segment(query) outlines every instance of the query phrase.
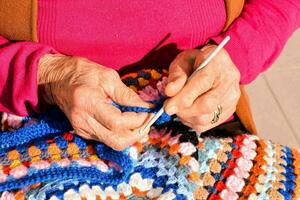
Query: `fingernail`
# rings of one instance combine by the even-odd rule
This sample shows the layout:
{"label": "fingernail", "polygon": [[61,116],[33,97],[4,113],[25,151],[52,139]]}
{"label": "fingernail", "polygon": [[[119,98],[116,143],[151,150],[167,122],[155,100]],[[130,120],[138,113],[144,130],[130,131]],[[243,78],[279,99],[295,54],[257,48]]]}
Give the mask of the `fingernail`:
{"label": "fingernail", "polygon": [[177,111],[177,107],[173,105],[174,106],[172,106],[165,108],[165,110],[168,115],[172,115],[176,113]]}

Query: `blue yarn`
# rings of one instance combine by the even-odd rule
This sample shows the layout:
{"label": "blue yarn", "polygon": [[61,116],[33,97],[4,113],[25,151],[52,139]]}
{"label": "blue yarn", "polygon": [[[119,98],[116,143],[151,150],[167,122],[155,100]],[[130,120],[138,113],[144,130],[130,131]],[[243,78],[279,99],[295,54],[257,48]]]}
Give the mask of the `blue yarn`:
{"label": "blue yarn", "polygon": [[[55,110],[46,115],[41,115],[38,120],[38,124],[33,124],[16,130],[12,132],[6,131],[0,131],[0,150],[2,154],[5,150],[6,150],[31,142],[35,139],[36,139],[51,135],[56,135],[71,130],[72,128],[66,117],[60,112],[58,112],[56,108]],[[53,114],[56,113],[57,115]]]}
{"label": "blue yarn", "polygon": [[[157,167],[154,167],[150,168],[144,168],[141,170],[139,170],[140,173],[143,178],[151,178],[155,177],[155,175],[158,170],[158,169]],[[134,170],[137,172],[139,171]]]}
{"label": "blue yarn", "polygon": [[59,181],[68,179],[72,178],[74,180],[79,180],[83,181],[88,179],[89,180],[99,181],[99,185],[103,183],[116,184],[123,182],[124,176],[127,173],[121,173],[114,170],[113,172],[107,173],[102,172],[95,168],[91,167],[73,166],[74,167],[62,168],[64,169],[58,168],[50,168],[46,170],[39,170],[37,173],[17,179],[11,180],[0,184],[0,192],[22,188],[35,183],[40,182]]}
{"label": "blue yarn", "polygon": [[223,169],[224,169],[228,168],[228,164],[225,162],[220,162],[222,170]]}
{"label": "blue yarn", "polygon": [[217,192],[216,188],[213,187],[215,186],[207,186],[207,190],[209,194],[215,194]]}
{"label": "blue yarn", "polygon": [[165,193],[169,191],[170,190],[176,191],[178,188],[179,187],[175,184],[167,184],[163,189],[162,193]]}
{"label": "blue yarn", "polygon": [[153,183],[153,186],[154,188],[159,187],[164,187],[164,186],[166,183],[168,179],[168,176],[160,176],[156,179],[155,180]]}
{"label": "blue yarn", "polygon": [[234,143],[231,143],[230,146],[234,149],[238,148],[236,147],[238,146]]}
{"label": "blue yarn", "polygon": [[77,184],[75,183],[78,181],[73,181],[70,179],[68,180],[66,180],[58,182],[54,181],[55,182],[49,182],[43,185],[39,188],[30,190],[30,192],[26,194],[26,199],[31,200],[43,200],[50,199],[54,194],[59,196],[58,200],[59,199],[64,199],[62,198],[61,197],[61,193],[65,192],[63,190],[67,191],[67,190],[72,188],[76,188]]}
{"label": "blue yarn", "polygon": [[56,137],[55,140],[57,146],[61,149],[66,149],[68,145],[68,142],[60,136],[58,137]]}
{"label": "blue yarn", "polygon": [[82,150],[86,149],[87,145],[86,144],[82,139],[78,137],[74,137],[74,138],[73,142],[78,146],[80,150]]}
{"label": "blue yarn", "polygon": [[50,196],[50,194],[47,194],[46,197],[48,199],[50,199],[52,195],[53,197],[53,195],[58,199],[63,200],[64,198],[64,192],[62,191],[57,191],[53,192]]}
{"label": "blue yarn", "polygon": [[[12,132],[6,131],[0,131],[0,155],[4,155],[4,151],[30,142],[35,139],[41,138],[46,136],[59,134],[68,131],[73,130],[69,122],[63,113],[56,108],[46,114],[38,116],[38,123],[27,126],[19,129]],[[159,107],[164,101],[160,100],[155,103],[156,107],[154,108],[131,107],[127,106],[121,106],[113,102],[112,104],[118,108],[123,112],[141,112],[156,113],[161,108]],[[155,124],[159,125],[171,120],[171,116],[170,116],[165,113],[163,113],[160,117]],[[22,120],[25,122],[29,121],[32,117],[27,117]]]}
{"label": "blue yarn", "polygon": [[[105,160],[108,160],[113,162],[120,166],[122,170],[121,171],[117,171],[111,168],[108,172],[103,172],[94,167],[85,167],[72,164],[68,167],[63,168],[59,167],[51,167],[48,169],[35,171],[31,168],[32,170],[25,176],[19,179],[15,179],[9,176],[9,180],[5,182],[0,184],[0,192],[24,187],[33,184],[37,182],[60,181],[68,179],[83,181],[89,180],[103,184],[116,185],[124,181],[130,174],[133,170],[133,163],[129,156],[124,152],[116,151],[112,149],[101,143],[98,143],[94,146],[98,156]],[[74,141],[76,141],[76,144],[82,148],[86,145],[78,136],[74,136]]]}
{"label": "blue yarn", "polygon": [[185,196],[181,194],[177,194],[174,200],[186,200],[186,197]]}
{"label": "blue yarn", "polygon": [[112,170],[106,173],[100,171],[94,167],[87,167],[72,165],[66,168],[54,167],[44,170],[40,170],[35,173],[30,173],[26,176],[19,179],[12,179],[4,183],[0,183],[0,192],[24,187],[37,182],[60,181],[68,179],[83,181],[90,180],[96,182],[99,184],[105,184],[116,185],[124,181],[132,171],[133,167],[132,161],[128,157],[127,155],[122,152],[117,152],[106,146],[102,144],[97,144],[95,149],[100,157],[106,160],[112,161],[119,165],[122,169],[121,172],[114,170]]}
{"label": "blue yarn", "polygon": [[[114,101],[112,104],[113,105],[119,109],[123,112],[142,112],[153,113],[157,113],[160,109],[162,105],[163,99],[156,101],[151,103],[155,104],[155,107],[153,108],[134,107],[128,106],[120,106],[118,103],[117,105]],[[155,124],[159,125],[170,121],[172,119],[171,116],[164,112],[157,120],[155,123]]]}
{"label": "blue yarn", "polygon": [[233,156],[231,152],[226,152],[226,154],[228,158],[228,160],[234,159],[233,158]]}
{"label": "blue yarn", "polygon": [[280,164],[285,168],[285,172],[281,174],[286,177],[286,179],[285,181],[281,181],[284,185],[285,186],[285,190],[281,189],[279,189],[279,191],[284,197],[284,199],[288,199],[288,200],[292,199],[292,195],[291,195],[295,188],[295,178],[296,178],[293,172],[294,171],[293,167],[293,163],[292,152],[290,148],[286,147],[282,150],[285,154],[285,156],[280,157],[285,160],[287,164],[288,165],[284,165]]}
{"label": "blue yarn", "polygon": [[[104,187],[109,185],[115,187],[120,183],[129,179],[129,175],[135,170],[140,172],[144,178],[154,178],[159,168],[155,167],[148,168],[138,167],[134,168],[134,161],[129,158],[127,150],[119,152],[112,149],[101,143],[96,143],[95,148],[97,155],[103,159],[111,161],[120,166],[122,170],[118,171],[111,168],[107,172],[103,172],[95,167],[84,167],[74,163],[67,167],[62,168],[56,165],[44,170],[35,170],[31,168],[28,174],[22,178],[16,179],[10,176],[6,182],[0,184],[0,192],[22,188],[38,182],[43,182],[62,181],[70,179],[74,181],[84,181],[88,180]],[[69,143],[62,138],[63,133],[72,130],[72,127],[65,115],[59,110],[55,108],[46,114],[44,114],[37,116],[37,122],[31,125],[25,126],[12,132],[4,131],[0,131],[0,154],[3,155],[10,149],[15,148],[22,152],[27,152],[26,144],[32,143],[40,149],[46,151],[49,145],[43,138],[56,136],[54,139],[59,148],[65,149]],[[154,108],[129,107],[112,104],[124,112],[141,112],[156,113],[159,109],[162,101],[153,102],[158,106]],[[160,176],[153,183],[154,187],[163,187],[168,182],[168,176]],[[86,142],[78,136],[75,135],[73,141],[77,145],[80,150],[85,150],[87,146]],[[171,117],[165,113],[157,120],[156,124],[161,124],[171,120]],[[174,184],[171,184],[166,188],[173,189],[179,187]],[[23,119],[23,123],[30,121],[33,117],[27,117]],[[60,198],[62,194],[56,191],[55,195]],[[178,162],[174,157],[173,162]]]}
{"label": "blue yarn", "polygon": [[222,174],[218,173],[214,174],[213,176],[216,182],[223,179],[221,178],[223,177]]}

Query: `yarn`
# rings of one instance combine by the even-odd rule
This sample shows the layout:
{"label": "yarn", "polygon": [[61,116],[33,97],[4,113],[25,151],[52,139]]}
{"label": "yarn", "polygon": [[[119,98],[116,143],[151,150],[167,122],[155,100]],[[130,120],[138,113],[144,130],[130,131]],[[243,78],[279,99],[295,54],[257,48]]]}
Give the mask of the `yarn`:
{"label": "yarn", "polygon": [[[298,150],[270,142],[253,135],[244,134],[222,137],[207,136],[203,137],[181,123],[179,119],[163,114],[156,124],[152,127],[147,138],[134,144],[123,151],[116,151],[99,142],[86,140],[74,134],[71,126],[64,114],[56,108],[46,113],[23,118],[6,113],[2,113],[0,140],[0,193],[1,199],[26,199],[35,200],[52,199],[92,200],[105,199],[173,199],[180,200],[189,199],[230,200],[241,199],[245,200],[264,199],[300,199],[300,154]],[[154,104],[154,108],[127,107],[112,103],[123,112],[148,112],[155,113],[160,109],[165,98],[164,89],[168,72],[164,70],[145,69],[134,73],[128,74],[122,77],[125,84],[139,94],[141,98]]]}
{"label": "yarn", "polygon": [[[162,106],[162,102],[164,101],[164,98],[162,98],[158,101],[154,101],[150,102],[152,103],[156,106],[153,108],[145,108],[139,107],[121,106],[119,105],[114,102],[112,104],[123,112],[142,112],[153,113],[157,113]],[[160,125],[170,121],[171,120],[171,116],[164,112],[155,122],[155,124]]]}

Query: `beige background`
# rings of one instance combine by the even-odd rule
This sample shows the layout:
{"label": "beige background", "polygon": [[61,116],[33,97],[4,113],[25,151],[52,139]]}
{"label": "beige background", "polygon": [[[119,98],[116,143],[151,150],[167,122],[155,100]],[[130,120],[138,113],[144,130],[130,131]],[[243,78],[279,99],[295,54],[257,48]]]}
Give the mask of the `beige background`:
{"label": "beige background", "polygon": [[282,144],[300,148],[300,29],[292,35],[280,56],[269,70],[262,74],[252,83],[246,87],[250,97],[252,112],[253,110],[254,119],[260,136]]}

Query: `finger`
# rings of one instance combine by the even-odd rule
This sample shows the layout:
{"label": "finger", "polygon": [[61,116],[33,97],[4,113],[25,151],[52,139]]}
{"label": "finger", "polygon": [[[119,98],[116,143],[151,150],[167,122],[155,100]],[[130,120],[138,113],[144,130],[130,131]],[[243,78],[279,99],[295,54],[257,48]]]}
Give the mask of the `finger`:
{"label": "finger", "polygon": [[101,124],[97,122],[94,118],[90,117],[90,120],[93,126],[94,134],[98,139],[99,140],[114,149],[119,151],[124,149],[136,142],[144,138],[146,134],[140,134],[137,129],[133,131],[127,130],[122,130],[122,132],[115,132],[111,131],[106,128]]}
{"label": "finger", "polygon": [[213,88],[207,92],[197,98],[191,106],[185,109],[180,110],[177,114],[179,117],[186,118],[193,117],[206,114],[210,114],[216,110],[218,105],[222,105],[225,108],[229,106],[232,102],[236,100],[238,94],[234,94],[238,92],[235,88],[236,87],[234,83],[230,82],[225,82],[227,83],[218,84],[217,87]]}
{"label": "finger", "polygon": [[78,129],[80,130],[74,130],[75,134],[76,134],[85,139],[90,140],[98,140],[98,138],[90,133],[82,129]]}
{"label": "finger", "polygon": [[91,116],[92,116],[100,123],[110,130],[114,130],[122,128],[127,129],[134,129],[139,127],[142,126],[146,119],[150,117],[149,113],[142,112],[138,113],[132,112],[121,112],[119,109],[112,105],[110,101],[102,100],[106,98],[104,91],[102,93],[95,89],[92,93],[93,93],[93,98],[90,98],[88,103],[86,102],[86,98],[85,100],[81,100],[80,106],[84,106],[86,112]]}
{"label": "finger", "polygon": [[123,150],[128,147],[132,145],[138,141],[140,141],[144,139],[147,134],[146,131],[144,134],[140,134],[137,129],[133,131],[128,131],[124,133],[120,134],[115,134],[107,140],[110,142],[108,142],[113,149],[118,150],[118,151]]}
{"label": "finger", "polygon": [[[194,113],[196,114],[190,117],[187,117],[187,115],[181,116],[179,116],[180,118],[185,120],[195,125],[197,124],[198,125],[205,126],[210,124],[214,116],[214,112],[218,111],[217,110],[217,105],[214,110],[213,110],[208,114],[204,114],[198,113],[200,114]],[[222,106],[222,110],[228,110],[233,107],[236,108],[237,103],[239,98],[239,87],[231,87],[231,89],[224,95],[222,99],[224,99],[222,103],[218,104],[221,106]],[[191,111],[195,110],[197,108],[192,108]],[[238,94],[233,94],[233,93],[237,93]],[[233,96],[237,95],[236,96],[236,97]]]}
{"label": "finger", "polygon": [[91,111],[91,115],[100,123],[104,125],[107,128],[112,131],[114,131],[126,129],[136,129],[142,126],[148,118],[150,118],[151,114],[149,113],[142,112],[138,113],[134,112],[123,112],[123,113],[117,108],[110,104],[103,103],[99,105],[99,109],[94,109]]}
{"label": "finger", "polygon": [[[217,126],[218,126],[223,123],[231,117],[234,112],[235,112],[236,108],[234,105],[233,107],[232,107],[225,111],[221,114],[219,120],[215,123],[211,123],[211,122],[206,125],[193,125],[192,128],[196,130],[196,131],[201,133],[211,129]],[[211,120],[213,119],[213,115],[211,119]]]}
{"label": "finger", "polygon": [[[110,142],[112,147],[116,150],[123,150],[129,146],[137,142],[137,141],[141,141],[145,139],[150,130],[150,129],[140,132],[140,129],[136,129],[134,130],[128,130],[124,132],[121,134],[116,134],[112,137],[109,138],[111,139]],[[150,121],[153,114],[151,114],[152,116],[144,123],[146,124]]]}
{"label": "finger", "polygon": [[216,68],[213,66],[219,65],[217,59],[212,59],[209,64],[202,69],[195,71],[210,53],[211,52],[203,49],[213,48],[212,46],[208,46],[199,51],[204,53],[200,53],[198,51],[192,66],[192,71],[194,72],[188,79],[185,85],[181,91],[173,98],[166,102],[165,107],[166,112],[170,115],[175,114],[177,110],[181,110],[184,108],[190,107],[196,99],[199,96],[206,92],[213,87],[217,83],[216,81],[219,74],[218,70],[212,71]]}
{"label": "finger", "polygon": [[104,138],[100,137],[99,136],[111,133],[111,132],[100,123],[92,116],[91,117],[88,113],[84,112],[85,113],[74,114],[72,118],[71,119],[72,125],[75,131],[75,133],[84,138],[89,139],[99,140],[102,141],[103,139]]}
{"label": "finger", "polygon": [[165,89],[165,94],[170,97],[174,96],[182,89],[186,82],[188,77],[192,73],[193,69],[193,64],[195,59],[198,52],[198,50],[188,50],[179,54],[170,65],[169,70],[168,83]]}
{"label": "finger", "polygon": [[79,130],[79,134],[82,134],[84,138],[85,137],[89,138],[89,136],[96,140],[100,141],[107,145],[116,150],[122,150],[126,148],[136,142],[144,138],[146,134],[139,134],[137,130],[131,131],[124,131],[121,133],[117,132],[113,132],[109,130],[91,116],[87,116],[85,120],[87,122],[83,127],[83,128]]}
{"label": "finger", "polygon": [[136,93],[131,89],[126,86],[121,80],[118,74],[113,70],[107,70],[109,71],[105,73],[107,77],[103,78],[100,82],[101,86],[102,86],[107,94],[112,100],[121,105],[127,106],[131,106],[144,107],[149,108],[153,105],[149,103],[144,101],[139,97],[137,93]]}
{"label": "finger", "polygon": [[186,84],[180,92],[175,96],[167,100],[164,105],[165,105],[165,111],[170,115],[174,114],[178,111],[190,107],[197,98],[199,96],[211,89],[213,85],[214,81],[214,75],[208,73],[204,70],[196,73],[192,78],[188,80]]}

